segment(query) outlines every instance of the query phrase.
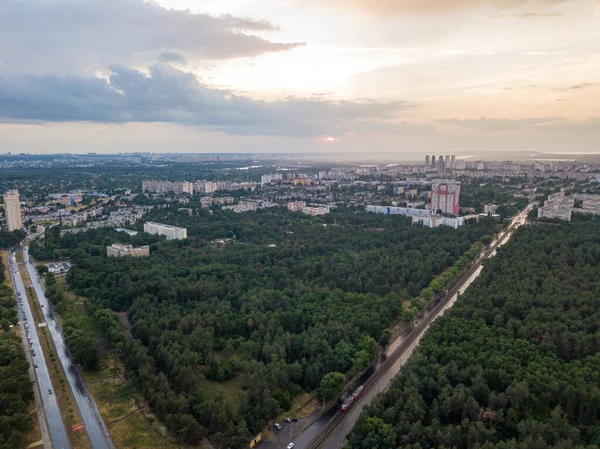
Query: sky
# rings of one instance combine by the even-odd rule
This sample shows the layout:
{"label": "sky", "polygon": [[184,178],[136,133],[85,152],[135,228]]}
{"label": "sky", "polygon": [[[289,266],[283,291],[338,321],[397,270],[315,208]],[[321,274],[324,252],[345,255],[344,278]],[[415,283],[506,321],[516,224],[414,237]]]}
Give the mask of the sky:
{"label": "sky", "polygon": [[0,152],[328,152],[373,154],[379,152],[416,155],[445,152],[539,151],[561,153],[600,153],[600,0],[155,0],[0,0]]}

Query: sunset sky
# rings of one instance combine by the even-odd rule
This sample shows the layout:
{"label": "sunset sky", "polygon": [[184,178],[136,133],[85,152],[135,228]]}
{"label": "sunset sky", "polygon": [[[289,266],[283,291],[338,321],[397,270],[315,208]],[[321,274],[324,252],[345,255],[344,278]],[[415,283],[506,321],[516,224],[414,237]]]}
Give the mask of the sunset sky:
{"label": "sunset sky", "polygon": [[153,3],[139,0],[0,0],[0,152],[121,152],[125,151],[190,152],[393,152],[411,154],[434,151],[481,152],[497,150],[600,153],[600,0],[161,0]]}

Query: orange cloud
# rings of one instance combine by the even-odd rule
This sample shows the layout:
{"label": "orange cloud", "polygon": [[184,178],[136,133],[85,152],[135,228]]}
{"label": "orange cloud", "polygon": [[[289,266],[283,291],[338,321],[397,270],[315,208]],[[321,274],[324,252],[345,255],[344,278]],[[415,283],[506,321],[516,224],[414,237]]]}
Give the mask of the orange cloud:
{"label": "orange cloud", "polygon": [[[354,8],[370,14],[379,15],[426,14],[446,13],[451,12],[482,7],[489,7],[501,9],[515,7],[530,5],[532,0],[325,0],[325,2],[321,0],[318,4],[329,2],[333,4]],[[544,2],[540,2],[540,5],[544,5],[561,3],[569,0],[552,0]],[[529,13],[535,15],[537,13]],[[311,2],[315,0],[308,0]]]}

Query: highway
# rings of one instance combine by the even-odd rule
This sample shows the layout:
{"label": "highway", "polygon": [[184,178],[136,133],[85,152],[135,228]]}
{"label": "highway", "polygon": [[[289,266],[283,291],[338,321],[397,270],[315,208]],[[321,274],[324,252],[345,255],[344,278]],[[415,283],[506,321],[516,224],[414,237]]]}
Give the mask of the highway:
{"label": "highway", "polygon": [[[43,405],[54,448],[59,449],[67,449],[71,448],[66,430],[54,391],[48,367],[42,349],[30,306],[26,293],[26,289],[19,271],[16,259],[16,250],[12,250],[9,254],[9,266],[14,287],[18,302],[18,310],[24,338],[28,338],[26,333],[30,332],[32,344],[27,343],[29,350],[26,354],[35,372],[37,379],[37,387],[40,391],[35,395],[40,397]],[[44,439],[43,425],[42,435]]]}
{"label": "highway", "polygon": [[114,449],[115,447],[88,386],[82,376],[80,369],[72,363],[59,325],[55,322],[52,309],[34,264],[29,255],[29,247],[25,246],[23,253],[24,260],[36,294],[48,324],[48,328],[56,349],[58,357],[62,365],[79,410],[93,449]]}
{"label": "highway", "polygon": [[[345,412],[340,411],[338,403],[334,406],[301,433],[293,439],[296,449],[341,449],[346,441],[346,435],[350,432],[365,406],[369,404],[376,395],[386,390],[395,376],[410,357],[422,337],[433,321],[439,317],[454,304],[458,297],[481,273],[483,262],[496,254],[497,248],[508,242],[517,228],[526,222],[527,214],[534,205],[530,204],[514,218],[507,230],[500,233],[488,248],[484,249],[468,270],[458,279],[440,299],[433,309],[421,319],[404,339],[399,339],[392,344],[386,352],[387,358],[381,365],[364,383],[363,393],[358,400],[354,402],[349,410]],[[292,440],[288,439],[276,445],[277,448],[283,448]]]}

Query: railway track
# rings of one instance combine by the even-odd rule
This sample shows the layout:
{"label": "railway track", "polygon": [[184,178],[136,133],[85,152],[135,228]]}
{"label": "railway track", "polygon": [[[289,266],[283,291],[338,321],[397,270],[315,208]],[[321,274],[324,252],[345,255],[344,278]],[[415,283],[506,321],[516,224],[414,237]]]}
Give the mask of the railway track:
{"label": "railway track", "polygon": [[[400,358],[419,336],[443,310],[453,296],[459,292],[460,288],[469,277],[480,267],[483,262],[490,257],[518,226],[518,221],[515,221],[506,229],[500,238],[475,260],[472,264],[458,279],[437,302],[428,315],[413,328],[406,338],[382,364],[376,372],[365,382],[364,387],[363,394],[368,392]],[[330,422],[305,449],[320,449],[337,427],[344,417],[359,401],[354,401],[346,411],[338,411],[333,417]],[[527,207],[524,212],[529,211]]]}

